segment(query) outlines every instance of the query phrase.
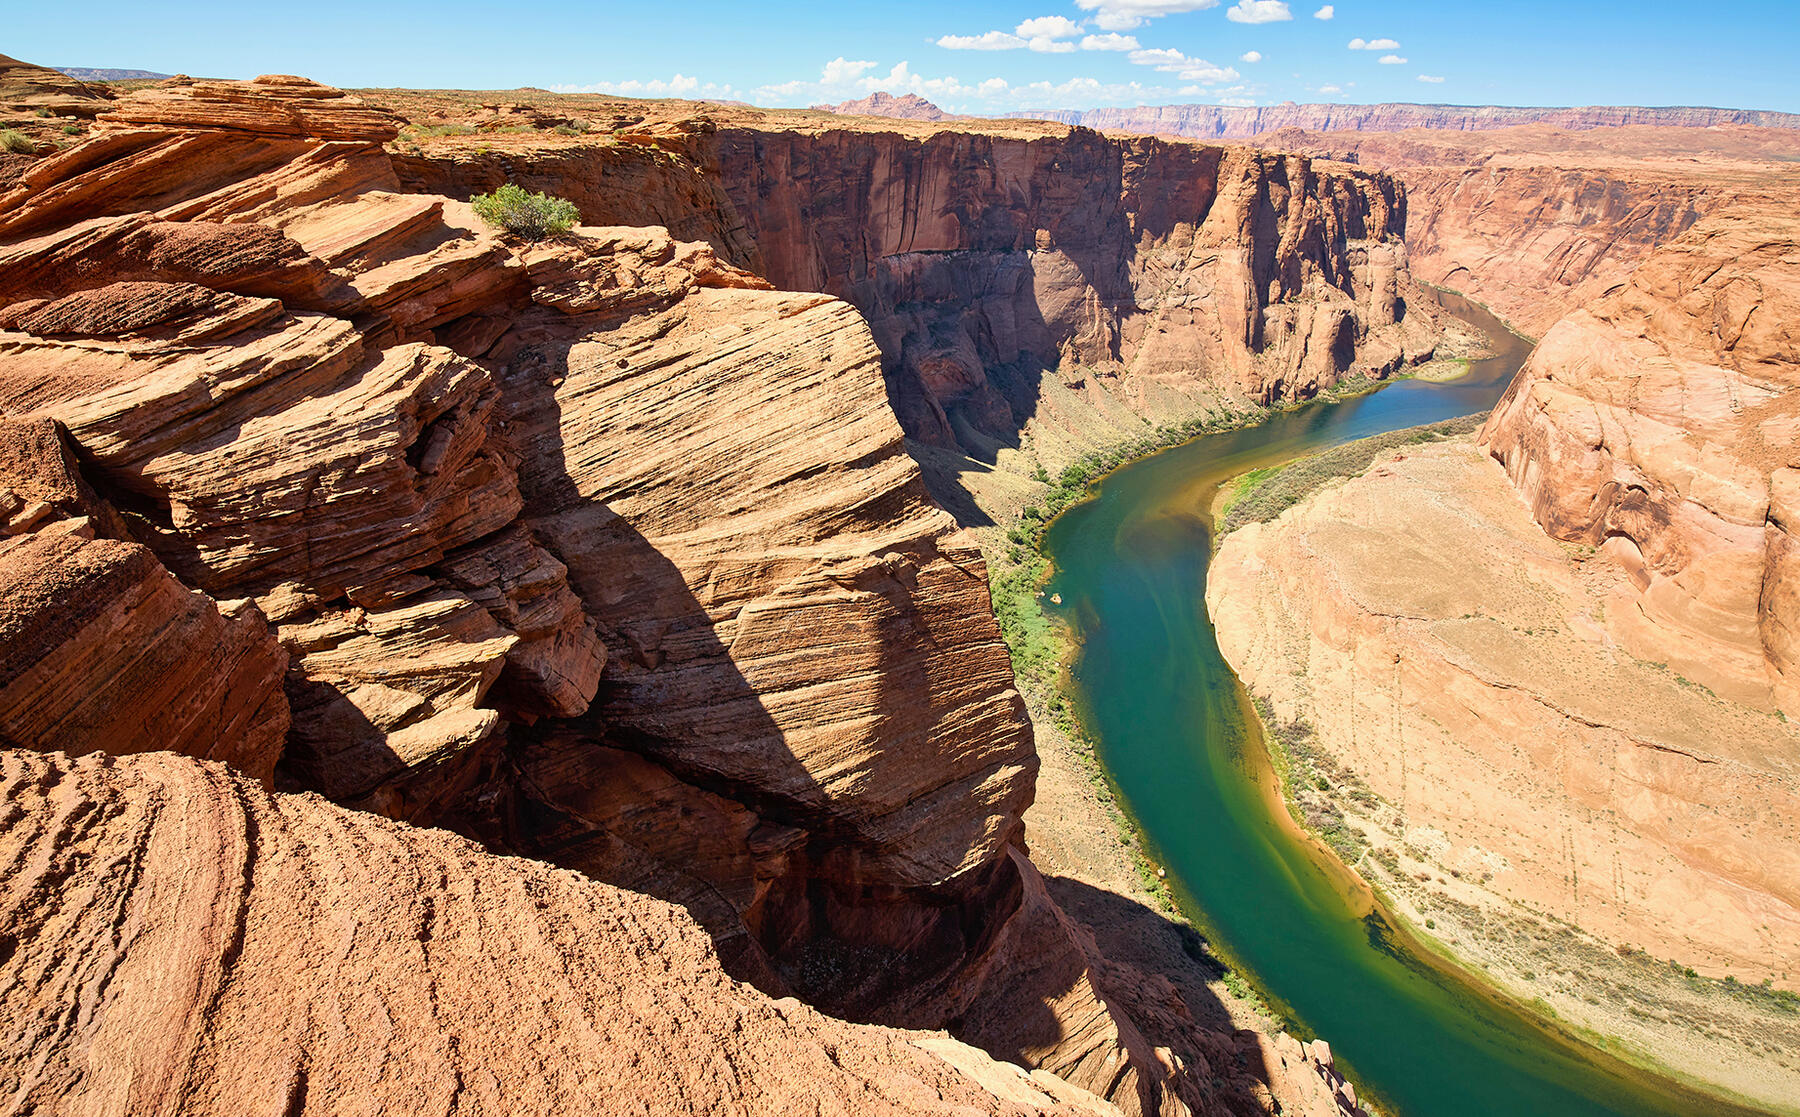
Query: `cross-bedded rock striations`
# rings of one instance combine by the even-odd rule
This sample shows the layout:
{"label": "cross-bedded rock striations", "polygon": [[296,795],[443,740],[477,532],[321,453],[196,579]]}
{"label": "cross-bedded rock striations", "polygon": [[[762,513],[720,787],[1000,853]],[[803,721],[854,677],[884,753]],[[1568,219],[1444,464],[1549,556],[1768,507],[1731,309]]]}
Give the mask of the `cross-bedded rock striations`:
{"label": "cross-bedded rock striations", "polygon": [[343,809],[312,795],[272,794],[218,766],[167,754],[121,759],[0,752],[8,824],[0,832],[0,1010],[8,1024],[0,1050],[0,1079],[13,1105],[35,1113],[330,1114],[348,1112],[715,1114],[820,1111],[880,1114],[1117,1114],[1114,1106],[1041,1072],[1032,1075],[941,1035],[846,1024],[790,999],[776,1000],[722,972],[706,934],[678,907],[535,861],[494,856],[461,837]]}
{"label": "cross-bedded rock striations", "polygon": [[[1273,1100],[1240,1065],[1260,1054],[1288,1105],[1331,1104],[1312,1063],[1211,1033],[1098,953],[1048,898],[1020,849],[1037,761],[975,546],[929,498],[887,400],[880,349],[855,308],[825,294],[780,292],[715,248],[641,225],[584,226],[557,242],[524,247],[481,226],[466,203],[409,188],[382,146],[401,122],[337,90],[281,76],[243,83],[174,83],[117,101],[89,141],[34,164],[0,200],[0,411],[36,439],[7,466],[9,545],[46,550],[45,574],[0,587],[0,618],[28,626],[51,674],[0,682],[8,743],[46,751],[73,748],[72,718],[104,735],[143,699],[168,704],[163,746],[224,759],[275,781],[403,820],[444,826],[681,904],[704,923],[733,973],[866,1020],[942,1028],[1115,1100],[1126,1112],[1251,1112]],[[641,191],[628,218],[658,213],[759,256],[724,196],[650,158],[625,157],[640,186],[685,182],[673,196]],[[515,1056],[478,1012],[420,1036],[418,1051],[474,1050],[464,1082]],[[201,1043],[158,1064],[196,1090],[224,1088],[267,1069]],[[157,622],[100,645],[96,626],[51,608],[76,575],[105,586],[82,601]],[[422,917],[447,934],[478,937],[476,911],[437,903]],[[71,686],[98,654],[123,663],[114,690]],[[80,709],[52,720],[35,697],[53,684]],[[490,970],[469,1003],[505,1003]],[[344,857],[329,836],[304,843],[311,858]],[[83,1059],[67,1034],[45,1047],[59,1061]],[[315,1097],[322,1068],[303,1071],[301,1101]],[[705,1099],[730,1085],[675,1083]],[[124,685],[150,670],[162,690]]]}
{"label": "cross-bedded rock striations", "polygon": [[1177,391],[1266,402],[1307,397],[1355,373],[1378,379],[1431,356],[1438,330],[1412,288],[1402,236],[1406,204],[1402,191],[1385,175],[1316,166],[1306,158],[1144,139],[1109,138],[1084,130],[1034,138],[989,131],[752,128],[700,118],[642,123],[611,142],[567,150],[538,146],[487,156],[448,151],[401,160],[402,173],[418,187],[459,195],[490,188],[510,176],[532,187],[567,191],[610,221],[630,222],[638,213],[714,245],[723,257],[768,277],[779,288],[836,294],[863,312],[880,347],[892,405],[910,437],[947,448],[1013,441],[1038,412],[1044,377],[1103,378],[1129,406],[1151,412],[1147,398]]}

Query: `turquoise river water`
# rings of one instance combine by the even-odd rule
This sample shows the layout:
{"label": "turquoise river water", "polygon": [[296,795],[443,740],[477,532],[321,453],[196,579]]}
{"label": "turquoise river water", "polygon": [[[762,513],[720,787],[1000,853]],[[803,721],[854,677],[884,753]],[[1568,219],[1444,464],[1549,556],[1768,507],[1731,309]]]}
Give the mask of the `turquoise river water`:
{"label": "turquoise river water", "polygon": [[1211,546],[1208,509],[1220,484],[1235,475],[1351,440],[1490,409],[1530,349],[1478,306],[1446,293],[1444,303],[1495,338],[1499,352],[1454,382],[1403,381],[1363,396],[1281,412],[1256,427],[1203,437],[1128,465],[1098,481],[1088,501],[1070,508],[1049,527],[1043,546],[1055,569],[1049,586],[1079,641],[1071,694],[1108,772],[1193,917],[1229,961],[1248,970],[1284,1016],[1327,1040],[1362,1092],[1394,1117],[1695,1117],[1749,1112],[1627,1065],[1507,1002],[1437,959],[1383,913],[1358,880],[1326,848],[1298,832],[1280,804],[1255,716],[1236,677],[1220,655],[1203,600]]}

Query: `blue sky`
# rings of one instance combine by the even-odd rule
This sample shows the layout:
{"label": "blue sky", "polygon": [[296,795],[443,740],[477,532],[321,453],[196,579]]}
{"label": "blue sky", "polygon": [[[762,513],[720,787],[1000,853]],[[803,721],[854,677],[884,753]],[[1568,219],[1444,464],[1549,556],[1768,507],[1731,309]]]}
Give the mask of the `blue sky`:
{"label": "blue sky", "polygon": [[381,4],[318,0],[303,5],[207,0],[88,0],[75,20],[51,5],[19,3],[5,19],[0,51],[43,64],[122,67],[235,78],[285,71],[344,86],[589,89],[645,96],[726,97],[776,106],[855,98],[875,89],[919,93],[953,110],[970,112],[1188,102],[1242,104],[1405,101],[1469,104],[1693,104],[1800,111],[1800,8],[1790,3],[1408,3],[1397,0],[1046,0],[1025,3],[930,0],[872,4],[528,0]]}

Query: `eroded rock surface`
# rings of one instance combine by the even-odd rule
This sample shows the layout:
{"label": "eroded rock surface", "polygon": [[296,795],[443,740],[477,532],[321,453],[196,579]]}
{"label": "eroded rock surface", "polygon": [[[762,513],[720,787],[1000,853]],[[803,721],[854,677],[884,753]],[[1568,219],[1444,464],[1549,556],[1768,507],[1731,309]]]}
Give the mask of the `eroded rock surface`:
{"label": "eroded rock surface", "polygon": [[458,1114],[590,1111],[668,1114],[818,1110],[883,1114],[1109,1114],[1114,1107],[1041,1071],[1029,1074],[942,1035],[845,1024],[791,999],[775,1000],[723,973],[706,933],[674,906],[531,860],[496,857],[463,838],[336,807],[313,795],[273,795],[215,765],[166,755],[79,759],[0,750],[8,823],[0,832],[1,1007],[8,1026],[0,1051],[0,1084],[16,1105],[41,1113],[130,1112],[335,1114],[350,1109]]}
{"label": "eroded rock surface", "polygon": [[1646,262],[1620,290],[1567,318],[1549,332],[1484,429],[1483,442],[1502,463],[1544,529],[1558,539],[1602,548],[1629,573],[1634,587],[1617,602],[1619,636],[1636,655],[1658,660],[1735,701],[1800,717],[1800,652],[1792,635],[1800,625],[1800,596],[1794,584],[1794,495],[1800,471],[1800,325],[1800,230],[1791,213],[1740,208],[1707,219]]}
{"label": "eroded rock surface", "polygon": [[[209,752],[265,776],[290,709],[276,781],[401,820],[443,826],[680,904],[703,923],[733,973],[865,1020],[953,1029],[1033,1066],[1058,1066],[1129,1112],[1254,1111],[1313,1097],[1250,1052],[1196,1026],[1133,971],[1099,965],[1084,935],[1051,903],[1019,850],[1037,762],[974,545],[929,498],[889,405],[881,351],[856,309],[828,295],[773,291],[727,198],[665,157],[708,130],[650,127],[612,146],[641,188],[629,218],[667,212],[714,244],[681,240],[658,226],[584,226],[560,242],[526,247],[478,224],[465,202],[419,191],[381,145],[401,126],[391,114],[301,78],[169,84],[114,103],[91,140],[35,164],[0,200],[0,405],[8,420],[68,431],[72,489],[92,490],[91,507],[22,494],[8,513],[30,545],[95,549],[133,592],[193,606],[180,632],[243,652],[221,695],[220,735]],[[272,1088],[305,1106],[332,1097],[309,1068],[272,1087],[267,1066],[295,1066],[306,1040],[270,1038],[273,1063],[202,1046],[159,1054],[141,1089],[223,1108]],[[464,990],[478,1008],[420,1035],[415,1053],[494,1084],[517,1069],[489,1000]],[[780,1089],[760,1094],[727,1045],[688,1060],[704,1080],[667,1082],[675,1094],[782,1108]],[[410,832],[354,818],[305,846],[305,858],[341,863],[362,840],[404,852]],[[1039,1093],[942,1037],[935,1042],[1019,1104],[1041,1105]],[[444,900],[416,918],[478,944],[483,915]],[[970,1016],[978,1004],[991,1024],[1016,1007],[1041,1023],[1027,1044]],[[477,876],[447,867],[419,895],[464,894]],[[141,659],[165,645],[123,628],[113,654]],[[274,969],[306,966],[306,944],[269,942]],[[85,1054],[63,1045],[58,1083],[86,1082]],[[73,695],[116,720],[130,712],[111,691]],[[195,1012],[199,1003],[150,984],[160,1011]],[[161,672],[197,704],[216,681]],[[582,1054],[540,1088],[587,1081]],[[345,1026],[345,1067],[371,1038]],[[190,781],[182,810],[205,811],[206,791]],[[558,932],[608,936],[572,917]],[[374,954],[342,971],[385,972]],[[395,1084],[413,1106],[427,1087]]]}

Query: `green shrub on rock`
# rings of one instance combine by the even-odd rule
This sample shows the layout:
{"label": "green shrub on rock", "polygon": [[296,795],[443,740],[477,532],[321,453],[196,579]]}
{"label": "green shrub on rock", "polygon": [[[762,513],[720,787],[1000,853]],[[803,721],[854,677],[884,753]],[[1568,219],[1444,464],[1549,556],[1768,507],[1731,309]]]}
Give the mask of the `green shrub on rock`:
{"label": "green shrub on rock", "polygon": [[37,145],[23,132],[13,129],[0,129],[0,151],[18,154],[35,154]]}
{"label": "green shrub on rock", "polygon": [[493,226],[526,240],[535,241],[565,233],[579,221],[580,214],[574,204],[565,199],[552,197],[544,193],[530,193],[515,184],[508,183],[487,194],[477,195],[470,200],[476,216]]}

